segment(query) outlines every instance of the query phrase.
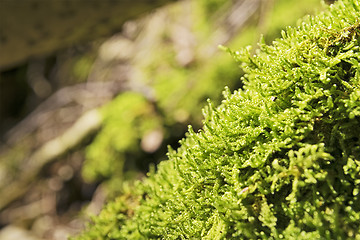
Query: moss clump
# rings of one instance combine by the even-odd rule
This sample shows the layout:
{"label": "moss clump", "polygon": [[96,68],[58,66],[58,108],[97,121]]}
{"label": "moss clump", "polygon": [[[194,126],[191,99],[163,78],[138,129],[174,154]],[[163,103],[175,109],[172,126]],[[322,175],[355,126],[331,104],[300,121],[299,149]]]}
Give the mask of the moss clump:
{"label": "moss clump", "polygon": [[[253,57],[247,49],[234,52],[230,51],[246,73],[243,79],[244,87],[232,94],[226,89],[222,104],[215,109],[210,102],[204,113],[203,128],[196,134],[190,127],[187,138],[181,141],[181,148],[169,151],[169,160],[160,163],[156,172],[151,172],[146,180],[137,187],[137,205],[132,213],[123,201],[118,209],[110,205],[94,220],[95,224],[77,239],[360,239],[360,48],[360,26],[359,19],[360,5],[357,0],[343,0],[333,5],[324,13],[303,20],[297,28],[289,28],[270,47],[260,43],[260,48]],[[111,226],[108,231],[98,231],[99,222],[104,226]]]}
{"label": "moss clump", "polygon": [[[133,93],[127,92],[119,94],[112,102],[104,106],[102,111],[104,120],[102,128],[86,150],[86,160],[83,166],[83,177],[89,181],[101,181],[106,187],[110,199],[122,191],[124,181],[131,182],[141,172],[147,171],[149,164],[166,159],[167,144],[177,145],[177,141],[185,134],[188,123],[196,128],[200,128],[202,117],[201,110],[206,104],[206,99],[210,98],[215,105],[219,104],[222,98],[221,92],[226,84],[231,89],[237,89],[242,85],[239,79],[243,72],[238,70],[237,64],[228,54],[214,49],[214,32],[220,31],[214,29],[227,29],[223,21],[234,6],[227,0],[194,0],[189,2],[183,1],[168,7],[154,16],[134,43],[129,43],[136,51],[130,60],[135,70],[128,81],[134,84],[141,93]],[[288,24],[294,24],[299,16],[304,15],[309,7],[314,10],[320,6],[319,0],[307,0],[300,3],[294,0],[281,0],[276,3],[271,11],[273,16],[267,16],[268,28],[264,37],[269,41],[281,35],[279,29],[283,28]],[[241,46],[253,43],[260,26],[253,20],[241,29],[241,34],[227,35],[232,39],[227,43],[231,46]],[[198,44],[192,44],[185,48],[194,54],[192,60],[185,65],[176,56],[185,49],[179,48],[175,37],[180,26],[188,31]],[[144,143],[153,132],[162,132],[162,137],[158,138],[159,145],[151,153],[138,143]],[[146,45],[138,44],[140,39],[146,39],[150,41]],[[184,12],[191,21],[184,21]],[[105,66],[114,65],[108,62],[100,64]],[[286,21],[278,21],[285,14]],[[156,27],[156,22],[160,22],[161,28]]]}

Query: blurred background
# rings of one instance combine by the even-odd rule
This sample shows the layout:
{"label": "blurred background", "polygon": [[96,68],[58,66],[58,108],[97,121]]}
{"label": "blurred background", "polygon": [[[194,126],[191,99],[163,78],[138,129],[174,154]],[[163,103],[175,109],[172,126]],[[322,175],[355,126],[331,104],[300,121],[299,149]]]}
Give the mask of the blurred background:
{"label": "blurred background", "polygon": [[16,0],[0,0],[0,200],[0,239],[62,240],[81,231],[89,216],[99,213],[104,204],[125,192],[130,193],[135,182],[142,179],[150,168],[156,168],[156,164],[165,159],[169,147],[177,149],[179,140],[185,137],[188,125],[192,125],[196,129],[201,128],[202,109],[210,98],[215,106],[222,101],[222,92],[226,86],[232,91],[242,87],[241,79],[242,71],[229,54],[219,49],[219,44],[235,49],[251,45],[255,53],[261,34],[268,45],[288,26],[295,26],[298,18],[316,13],[324,7],[319,0],[184,0],[180,1],[162,0]]}

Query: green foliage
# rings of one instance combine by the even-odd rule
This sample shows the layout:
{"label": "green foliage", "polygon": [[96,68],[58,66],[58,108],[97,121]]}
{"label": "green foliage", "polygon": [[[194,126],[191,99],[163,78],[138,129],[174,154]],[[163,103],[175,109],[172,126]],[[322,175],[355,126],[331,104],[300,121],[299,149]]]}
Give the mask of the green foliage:
{"label": "green foliage", "polygon": [[133,196],[140,193],[139,192],[133,193],[135,192],[130,193],[128,186],[123,190],[128,193],[123,195],[107,205],[105,209],[104,208],[99,216],[91,218],[96,224],[91,227],[91,231],[88,231],[85,235],[77,237],[80,239],[87,239],[91,240],[98,239],[120,239],[122,238],[119,231],[118,226],[123,225],[127,218],[131,217],[134,213],[132,209],[134,209],[139,202],[140,198]]}
{"label": "green foliage", "polygon": [[[186,130],[186,126],[191,123],[195,128],[199,128],[202,119],[201,110],[206,104],[206,99],[210,97],[215,104],[219,104],[221,100],[221,92],[226,84],[230,89],[235,89],[241,86],[239,79],[242,74],[238,69],[236,63],[230,56],[219,51],[215,54],[204,56],[204,52],[214,51],[212,37],[218,16],[229,8],[230,2],[226,0],[197,0],[186,3],[192,6],[176,5],[169,7],[166,24],[162,22],[161,29],[150,29],[152,35],[145,38],[153,48],[140,48],[132,63],[138,71],[135,79],[129,79],[147,87],[148,92],[153,94],[156,108],[144,98],[137,94],[126,93],[125,96],[118,96],[115,101],[104,107],[104,126],[88,148],[84,165],[83,176],[89,181],[103,180],[107,178],[110,192],[121,190],[124,174],[128,175],[129,170],[139,170],[133,162],[143,162],[147,165],[150,161],[139,146],[140,141],[152,130],[161,129],[164,135],[164,145],[173,139],[178,140]],[[174,29],[180,29],[188,29],[191,36],[197,44],[190,46],[187,50],[193,53],[192,60],[185,66],[177,62],[177,48],[171,39]],[[282,16],[284,7],[293,17],[287,17],[287,24],[295,24],[295,17],[304,13],[306,8],[313,6],[319,0],[306,0],[306,6],[288,0],[276,1],[273,15]],[[247,29],[233,39],[233,44],[250,44],[254,41],[257,24],[249,24]],[[270,29],[268,39],[274,39],[274,29],[283,28],[283,23],[271,17],[268,25]],[[184,22],[183,13],[190,6],[192,11],[186,15],[192,21]],[[165,156],[166,147],[161,147],[156,156]],[[137,114],[140,108],[148,108],[149,112]],[[133,168],[126,165],[132,161]],[[137,119],[133,124],[132,119]]]}
{"label": "green foliage", "polygon": [[[94,219],[94,225],[76,239],[360,239],[360,25],[358,17],[360,6],[358,0],[343,0],[330,7],[328,11],[302,21],[297,28],[287,28],[282,37],[269,46],[261,43],[256,55],[249,54],[250,48],[234,52],[229,50],[245,71],[244,87],[232,94],[226,89],[222,104],[216,109],[210,101],[204,112],[203,128],[196,134],[190,126],[188,135],[181,143],[181,148],[169,151],[169,160],[160,163],[156,172],[152,171],[147,179],[136,188],[138,192],[138,207],[117,210],[113,203],[107,206],[100,216]],[[101,223],[110,226],[109,230],[99,227]],[[135,209],[132,214],[123,213]]]}
{"label": "green foliage", "polygon": [[92,144],[87,148],[87,159],[83,168],[83,175],[88,180],[94,180],[100,176],[107,178],[111,177],[115,180],[122,177],[125,161],[126,153],[133,151],[139,151],[139,144],[142,137],[153,130],[161,130],[163,124],[161,120],[154,109],[154,107],[145,97],[140,94],[131,92],[126,92],[121,95],[102,109],[104,120],[104,126]]}
{"label": "green foliage", "polygon": [[[231,88],[238,82],[239,76],[235,62],[225,54],[214,56],[219,61],[210,63],[210,59],[200,59],[197,49],[191,49],[195,54],[192,66],[185,67],[177,62],[174,44],[169,44],[169,36],[177,25],[181,26],[179,11],[183,11],[184,5],[169,7],[169,24],[162,24],[163,30],[151,31],[150,37],[144,37],[149,45],[160,46],[152,48],[140,48],[138,54],[142,57],[134,57],[132,63],[137,72],[129,81],[139,85],[145,89],[147,95],[152,95],[151,102],[139,93],[132,93],[128,92],[120,94],[114,101],[105,106],[102,112],[104,120],[103,127],[86,150],[86,160],[83,166],[83,176],[88,181],[106,180],[108,191],[113,195],[122,190],[122,183],[125,179],[130,181],[138,175],[134,171],[145,171],[149,162],[155,161],[148,156],[140,146],[140,142],[152,131],[161,131],[165,142],[172,137],[178,139],[183,136],[189,122],[199,126],[201,122],[201,109],[206,103],[206,98],[211,97],[214,101],[220,99],[222,90],[225,85],[225,79]],[[195,38],[199,41],[204,41],[209,35],[208,28],[214,28],[213,22],[207,21],[205,26],[205,20],[210,12],[215,6],[226,5],[224,0],[218,0],[209,2],[198,0],[190,3],[194,9],[201,9],[206,8],[207,13],[189,14],[195,19],[204,23],[201,27],[197,27],[193,34],[199,34]],[[160,155],[165,156],[166,146],[159,148]],[[182,129],[181,133],[173,134],[169,129]],[[164,157],[155,160],[161,161]],[[213,6],[208,8],[207,4]]]}

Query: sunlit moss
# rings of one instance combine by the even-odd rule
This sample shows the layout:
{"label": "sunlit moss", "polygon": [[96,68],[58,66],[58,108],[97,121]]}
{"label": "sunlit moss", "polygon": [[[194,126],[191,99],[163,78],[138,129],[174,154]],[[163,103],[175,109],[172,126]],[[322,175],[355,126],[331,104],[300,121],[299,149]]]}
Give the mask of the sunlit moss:
{"label": "sunlit moss", "polygon": [[[167,21],[161,21],[161,28],[149,28],[150,36],[145,35],[142,41],[146,41],[148,46],[152,47],[139,48],[132,62],[135,69],[135,78],[130,77],[129,82],[138,82],[142,86],[146,86],[153,96],[158,112],[154,113],[159,115],[163,124],[164,134],[171,138],[180,137],[169,130],[175,128],[186,129],[187,124],[192,124],[196,130],[200,127],[202,118],[201,109],[207,104],[206,101],[209,97],[215,104],[219,104],[222,98],[221,93],[226,85],[232,90],[242,86],[240,79],[243,73],[229,55],[220,50],[215,46],[209,47],[216,51],[209,57],[204,57],[202,53],[207,46],[211,44],[209,39],[217,25],[217,16],[229,8],[229,1],[220,0],[210,1],[198,0],[169,7],[167,12],[152,20],[150,27],[158,24],[159,19],[166,19]],[[106,107],[105,115],[111,116],[108,121],[104,122],[104,127],[87,150],[87,160],[84,165],[84,175],[87,180],[114,179],[122,175],[125,152],[129,158],[139,158],[139,142],[144,135],[136,134],[152,120],[145,119],[138,124],[123,124],[123,120],[117,118],[132,119],[125,116],[128,110],[116,105],[120,103],[127,106],[127,101],[131,102],[132,98],[126,99],[120,96],[121,101],[117,100]],[[191,39],[196,43],[188,47],[192,54],[190,61],[185,66],[176,58],[179,50],[175,43],[174,35],[180,29],[188,29]],[[250,25],[230,42],[230,46],[253,43],[255,39],[246,33],[252,32],[252,36],[258,27],[256,23]],[[293,6],[287,1],[276,1],[274,5],[274,16],[280,16],[285,4],[288,12],[304,12],[306,8],[302,3],[300,8],[292,1]],[[273,20],[269,20],[268,27],[273,28],[285,27],[278,21],[274,22],[282,26],[274,26]],[[288,23],[295,23],[296,18],[287,18]],[[307,0],[308,6],[316,5],[313,0]],[[133,106],[136,113],[136,104],[131,103],[129,109]],[[121,138],[126,135],[130,136],[126,141]],[[148,161],[141,155],[139,161]],[[186,13],[186,18],[178,18]],[[109,130],[111,126],[119,126]],[[122,144],[127,147],[118,148]],[[193,9],[189,13],[187,9]],[[185,130],[181,130],[182,135]]]}
{"label": "sunlit moss", "polygon": [[[160,163],[156,171],[151,171],[148,178],[136,188],[138,192],[134,212],[129,213],[130,208],[116,210],[112,202],[95,220],[95,224],[77,239],[360,239],[360,150],[360,50],[358,14],[360,7],[358,0],[344,0],[337,3],[316,17],[309,17],[300,22],[297,28],[287,28],[273,45],[260,44],[260,48],[254,56],[247,47],[238,51],[229,50],[245,72],[242,88],[232,94],[228,89],[224,91],[224,100],[217,108],[210,102],[204,110],[203,128],[196,133],[190,126],[187,137],[181,141],[180,149],[169,151],[168,160]],[[331,26],[331,31],[323,31]]]}

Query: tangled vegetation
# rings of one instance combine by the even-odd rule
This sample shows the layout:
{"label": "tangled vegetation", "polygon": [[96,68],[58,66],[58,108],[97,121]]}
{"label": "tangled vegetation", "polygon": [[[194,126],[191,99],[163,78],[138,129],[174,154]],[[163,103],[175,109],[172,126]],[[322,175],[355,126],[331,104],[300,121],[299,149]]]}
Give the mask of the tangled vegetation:
{"label": "tangled vegetation", "polygon": [[137,186],[134,192],[129,191],[107,206],[82,235],[75,238],[79,239],[360,239],[360,42],[360,3],[356,0],[339,1],[317,16],[304,19],[296,28],[288,28],[282,32],[282,37],[269,45],[259,43],[260,49],[253,55],[250,48],[230,52],[241,66],[245,74],[242,79],[244,86],[233,93],[228,90],[224,90],[224,99],[219,107],[214,107],[210,101],[204,112],[203,128],[195,133],[190,126],[187,137],[181,141],[181,147],[176,150],[169,149],[168,160],[161,162],[155,170],[150,171],[148,178]]}

